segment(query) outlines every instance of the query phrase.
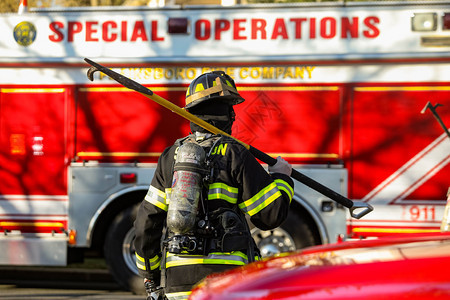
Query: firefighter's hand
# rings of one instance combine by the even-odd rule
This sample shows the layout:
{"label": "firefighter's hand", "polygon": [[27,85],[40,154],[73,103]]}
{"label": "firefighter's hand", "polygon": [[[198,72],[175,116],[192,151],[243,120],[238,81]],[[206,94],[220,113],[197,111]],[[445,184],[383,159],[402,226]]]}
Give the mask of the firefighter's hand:
{"label": "firefighter's hand", "polygon": [[278,155],[276,164],[273,165],[268,167],[268,171],[271,173],[281,173],[290,176],[292,172],[292,166],[286,161],[281,157],[279,156]]}
{"label": "firefighter's hand", "polygon": [[145,288],[147,293],[147,300],[161,300],[165,299],[165,295],[164,290],[162,287],[158,286],[156,286],[155,282],[152,280],[145,278],[144,281]]}

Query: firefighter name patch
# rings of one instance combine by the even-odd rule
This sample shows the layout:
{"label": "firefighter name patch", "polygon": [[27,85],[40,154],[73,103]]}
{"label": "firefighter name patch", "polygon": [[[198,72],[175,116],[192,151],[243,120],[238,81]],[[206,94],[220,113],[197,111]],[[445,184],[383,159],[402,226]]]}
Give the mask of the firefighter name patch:
{"label": "firefighter name patch", "polygon": [[15,26],[14,31],[14,38],[18,44],[25,47],[31,45],[34,41],[37,35],[36,28],[32,23],[25,21],[21,22]]}

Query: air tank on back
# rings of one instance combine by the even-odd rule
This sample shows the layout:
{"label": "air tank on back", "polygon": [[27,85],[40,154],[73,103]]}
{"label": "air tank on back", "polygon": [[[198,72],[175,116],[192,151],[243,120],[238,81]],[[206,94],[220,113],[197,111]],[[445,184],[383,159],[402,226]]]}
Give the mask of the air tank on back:
{"label": "air tank on back", "polygon": [[206,154],[201,146],[192,142],[184,142],[179,148],[177,152],[172,185],[172,189],[169,200],[167,219],[167,226],[172,233],[176,235],[182,235],[190,232],[194,229],[195,225],[198,207],[203,184],[203,179],[204,165]]}

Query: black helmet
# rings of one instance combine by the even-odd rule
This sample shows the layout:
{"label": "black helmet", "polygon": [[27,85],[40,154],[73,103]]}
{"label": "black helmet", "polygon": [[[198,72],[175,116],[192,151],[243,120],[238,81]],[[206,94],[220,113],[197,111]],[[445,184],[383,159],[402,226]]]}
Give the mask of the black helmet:
{"label": "black helmet", "polygon": [[223,71],[213,71],[201,75],[192,81],[187,90],[186,95],[186,103],[185,108],[189,109],[207,100],[219,100],[229,104],[230,105],[235,105],[243,102],[244,100],[239,94],[232,78]]}

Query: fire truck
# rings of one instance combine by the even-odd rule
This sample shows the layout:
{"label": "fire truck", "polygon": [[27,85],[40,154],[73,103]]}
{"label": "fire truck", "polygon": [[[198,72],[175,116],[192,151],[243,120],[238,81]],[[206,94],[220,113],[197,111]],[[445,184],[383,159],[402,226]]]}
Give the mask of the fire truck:
{"label": "fire truck", "polygon": [[450,140],[436,117],[444,124],[450,124],[450,5],[444,1],[378,2],[338,2],[221,6],[187,6],[111,8],[33,9],[26,14],[0,14],[0,232],[0,265],[32,265],[65,266],[93,251],[103,256],[116,280],[131,291],[142,290],[134,262],[133,223],[137,205],[143,200],[153,175],[158,157],[165,148],[189,133],[189,122],[106,76],[96,72],[93,83],[87,79],[85,58],[89,58],[147,87],[160,96],[182,107],[189,82],[206,71],[223,70],[235,79],[239,92],[247,100],[236,107],[237,120],[233,129],[234,136],[274,157],[281,155],[300,172],[350,199],[370,204],[375,210],[360,219],[352,218],[342,205],[299,182],[295,182],[295,193],[288,219],[277,229],[270,231],[253,230],[253,237],[266,255],[337,241],[343,238],[374,238],[386,235],[438,231],[444,213],[450,158]]}

